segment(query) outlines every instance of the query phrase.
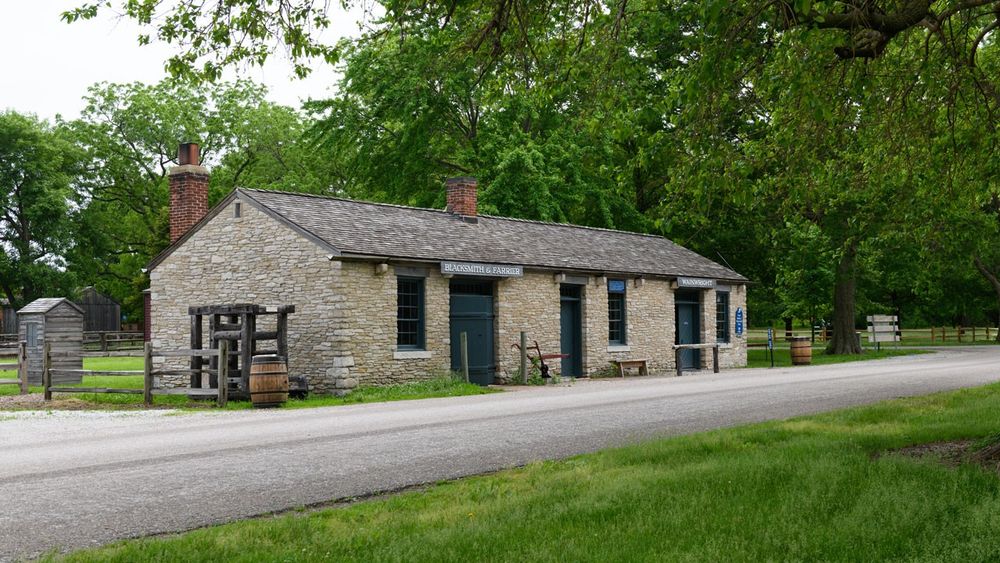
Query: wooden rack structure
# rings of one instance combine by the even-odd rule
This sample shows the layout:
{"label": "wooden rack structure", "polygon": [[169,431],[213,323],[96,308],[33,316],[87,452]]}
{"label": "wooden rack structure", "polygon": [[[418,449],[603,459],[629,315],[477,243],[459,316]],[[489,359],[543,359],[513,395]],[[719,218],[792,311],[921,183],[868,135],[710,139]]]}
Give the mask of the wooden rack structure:
{"label": "wooden rack structure", "polygon": [[[217,349],[221,341],[229,342],[229,351],[226,360],[229,375],[227,383],[230,397],[244,399],[249,399],[249,377],[252,358],[256,355],[277,355],[288,360],[287,334],[288,315],[295,312],[295,305],[287,305],[271,307],[253,304],[241,303],[189,307],[191,321],[191,350],[202,350],[205,340],[204,318],[208,318],[207,340],[211,349]],[[220,360],[218,356],[209,357],[209,371],[203,371],[204,357],[195,356],[191,358],[192,387],[202,387],[205,382],[209,388],[218,388],[218,381],[213,372],[218,370]],[[304,376],[290,375],[289,380],[291,396],[303,396],[309,391]],[[259,317],[275,316],[274,330],[258,330]],[[271,347],[264,348],[259,345],[263,342],[272,342]],[[204,382],[194,380],[207,375],[210,381]]]}

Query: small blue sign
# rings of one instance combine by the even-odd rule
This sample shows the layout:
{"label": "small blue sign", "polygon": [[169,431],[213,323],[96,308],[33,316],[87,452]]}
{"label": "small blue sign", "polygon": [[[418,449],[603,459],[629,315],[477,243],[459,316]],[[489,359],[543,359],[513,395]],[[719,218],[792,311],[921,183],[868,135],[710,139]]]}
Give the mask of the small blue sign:
{"label": "small blue sign", "polygon": [[742,336],[744,329],[744,316],[742,308],[737,308],[735,315],[735,332],[737,336]]}
{"label": "small blue sign", "polygon": [[625,280],[608,280],[608,290],[612,292],[625,292]]}
{"label": "small blue sign", "polygon": [[767,346],[769,350],[773,350],[773,330],[772,328],[768,328],[767,337]]}

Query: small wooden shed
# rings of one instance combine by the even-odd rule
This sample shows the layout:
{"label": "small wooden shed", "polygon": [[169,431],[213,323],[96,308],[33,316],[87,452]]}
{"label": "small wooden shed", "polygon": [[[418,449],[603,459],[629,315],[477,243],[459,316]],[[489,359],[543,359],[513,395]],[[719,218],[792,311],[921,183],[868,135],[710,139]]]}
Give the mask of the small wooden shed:
{"label": "small wooden shed", "polygon": [[16,312],[15,308],[7,303],[6,301],[0,301],[0,333],[10,335],[17,333]]}
{"label": "small wooden shed", "polygon": [[[27,343],[28,380],[31,385],[41,385],[44,348],[46,342],[50,343],[52,369],[82,370],[82,346],[84,319],[84,312],[79,306],[64,298],[42,298],[31,303],[17,312],[19,339]],[[81,375],[61,375],[52,377],[53,384],[64,384],[81,383]]]}
{"label": "small wooden shed", "polygon": [[93,286],[88,286],[81,291],[81,299],[77,304],[84,310],[84,331],[89,332],[117,332],[121,330],[121,305],[113,299],[100,293]]}

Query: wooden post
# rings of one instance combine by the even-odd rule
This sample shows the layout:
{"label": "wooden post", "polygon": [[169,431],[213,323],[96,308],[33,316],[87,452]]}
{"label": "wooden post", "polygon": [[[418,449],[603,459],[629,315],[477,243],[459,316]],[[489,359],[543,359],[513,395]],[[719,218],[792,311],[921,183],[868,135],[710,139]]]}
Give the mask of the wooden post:
{"label": "wooden post", "polygon": [[957,339],[959,343],[962,343],[962,335],[964,331],[960,324],[957,328]]}
{"label": "wooden post", "polygon": [[100,343],[100,349],[103,353],[108,351],[108,344],[107,333],[103,331],[99,333]]}
{"label": "wooden post", "polygon": [[[220,408],[226,406],[228,401],[228,362],[219,362],[217,379],[218,385],[218,390],[217,403]],[[228,355],[229,345],[229,341],[223,340],[219,346],[219,354],[223,356]]]}
{"label": "wooden post", "polygon": [[253,352],[253,334],[255,330],[254,315],[247,313],[240,314],[241,320],[240,359],[240,372],[242,384],[242,390],[249,393],[249,375]]}
{"label": "wooden post", "polygon": [[932,326],[931,329],[931,343],[933,344],[935,341],[935,327]]}
{"label": "wooden post", "polygon": [[974,343],[976,339],[976,328],[974,325],[972,328],[972,342]]}
{"label": "wooden post", "polygon": [[[203,346],[203,328],[202,315],[196,314],[191,316],[190,347],[193,350],[200,350]],[[190,367],[192,371],[190,378],[191,388],[196,388],[203,387],[203,377],[200,371],[203,365],[203,358],[199,356],[192,356],[190,359]]]}
{"label": "wooden post", "polygon": [[[218,349],[218,344],[214,337],[216,329],[220,321],[220,316],[216,314],[211,314],[209,317],[209,331],[208,340],[210,349]],[[217,356],[209,357],[209,365],[210,369],[218,369],[217,362],[221,359]]]}
{"label": "wooden post", "polygon": [[463,377],[466,382],[470,382],[469,371],[467,337],[467,333],[463,331],[460,335],[460,346],[461,366]]}
{"label": "wooden post", "polygon": [[288,313],[282,312],[278,314],[276,321],[277,343],[277,354],[286,360],[286,364],[288,360],[287,337]]}
{"label": "wooden post", "polygon": [[20,381],[20,393],[23,395],[29,393],[28,384],[28,367],[26,347],[27,345],[25,340],[18,343],[18,377]]}
{"label": "wooden post", "polygon": [[51,359],[50,355],[51,347],[51,343],[45,340],[43,347],[42,377],[43,383],[43,397],[45,401],[51,401],[52,397],[51,386],[51,375],[50,371]]}
{"label": "wooden post", "polygon": [[522,383],[526,385],[528,381],[527,342],[527,333],[524,331],[520,331],[520,367],[522,378]]}
{"label": "wooden post", "polygon": [[675,358],[676,376],[680,377],[682,375],[681,354],[681,348],[675,348]]}
{"label": "wooden post", "polygon": [[717,343],[713,348],[713,369],[714,373],[719,373],[720,370],[719,365],[719,347]]}
{"label": "wooden post", "polygon": [[152,406],[153,398],[152,399],[153,381],[152,346],[151,342],[144,342],[144,405],[148,407]]}

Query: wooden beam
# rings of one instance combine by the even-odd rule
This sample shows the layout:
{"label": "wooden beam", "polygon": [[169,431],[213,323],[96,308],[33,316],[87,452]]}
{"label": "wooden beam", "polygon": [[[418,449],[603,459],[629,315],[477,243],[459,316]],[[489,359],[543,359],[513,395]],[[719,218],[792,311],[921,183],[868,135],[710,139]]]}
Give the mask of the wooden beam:
{"label": "wooden beam", "polygon": [[[226,407],[228,400],[228,362],[220,362],[217,379],[217,403],[220,408]],[[229,344],[226,340],[220,343],[220,352],[224,358],[227,356]]]}
{"label": "wooden beam", "polygon": [[201,350],[190,350],[154,351],[151,355],[158,357],[188,357],[197,355],[207,357],[218,355],[218,350],[210,349],[203,349]]}
{"label": "wooden beam", "polygon": [[52,397],[51,384],[51,375],[50,371],[51,363],[51,359],[50,355],[51,351],[51,346],[50,342],[46,341],[43,347],[43,363],[42,368],[43,390],[43,399],[46,401],[51,401]]}
{"label": "wooden beam", "polygon": [[154,384],[153,375],[152,346],[150,342],[144,342],[144,349],[144,405],[148,407],[152,406],[153,399],[152,398],[153,382]]}
{"label": "wooden beam", "polygon": [[106,394],[144,394],[144,389],[129,389],[107,388],[83,387],[51,387],[48,389],[50,394],[54,392],[63,393],[83,393]]}
{"label": "wooden beam", "polygon": [[[190,345],[192,350],[198,350],[203,348],[203,316],[200,314],[191,315],[191,324]],[[190,366],[191,370],[199,370],[198,372],[192,371],[190,375],[190,382],[192,387],[196,386],[197,380],[200,379],[200,371],[203,361],[203,356],[192,356],[190,359]]]}

